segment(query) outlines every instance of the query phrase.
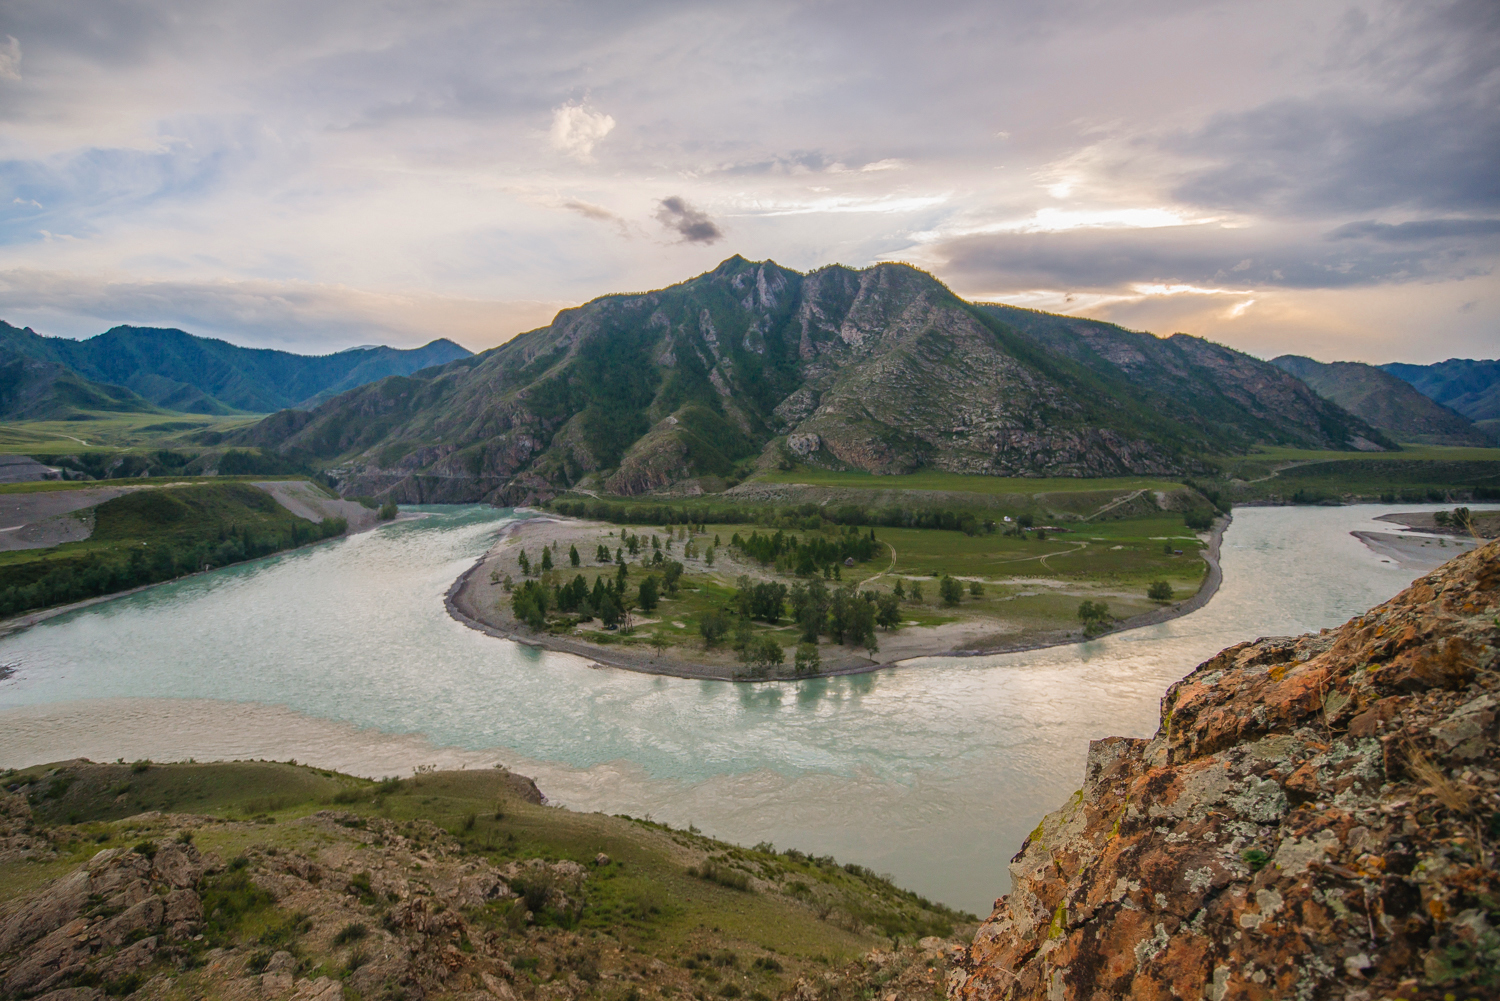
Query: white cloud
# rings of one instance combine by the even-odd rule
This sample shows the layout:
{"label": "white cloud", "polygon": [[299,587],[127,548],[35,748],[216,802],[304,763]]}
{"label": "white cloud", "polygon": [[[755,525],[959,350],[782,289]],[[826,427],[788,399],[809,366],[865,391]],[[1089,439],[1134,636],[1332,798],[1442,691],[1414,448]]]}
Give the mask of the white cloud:
{"label": "white cloud", "polygon": [[570,103],[554,109],[549,139],[554,149],[585,162],[590,161],[595,145],[614,129],[616,123],[613,117],[590,109],[587,105]]}
{"label": "white cloud", "polygon": [[18,81],[22,79],[20,69],[22,55],[19,41],[13,36],[8,35],[4,44],[0,44],[0,79]]}

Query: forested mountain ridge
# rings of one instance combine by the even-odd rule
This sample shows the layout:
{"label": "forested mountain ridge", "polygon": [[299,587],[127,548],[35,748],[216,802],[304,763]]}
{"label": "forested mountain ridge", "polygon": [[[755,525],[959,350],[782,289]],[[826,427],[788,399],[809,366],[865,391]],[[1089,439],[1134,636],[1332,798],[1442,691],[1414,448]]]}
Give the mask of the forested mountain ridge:
{"label": "forested mountain ridge", "polygon": [[1186,473],[1201,467],[1201,454],[1241,450],[1260,440],[1314,448],[1381,448],[1390,444],[1375,430],[1269,364],[1193,338],[1180,338],[1178,367],[1205,385],[1220,383],[1214,414],[1199,416],[1169,382],[1156,390],[1120,366],[1086,364],[1005,322],[995,309],[963,302],[929,274],[896,263],[855,270],[836,265],[804,274],[735,256],[704,275],[656,292],[602,296],[490,351],[412,376],[387,379],[338,396],[312,411],[282,411],[234,439],[331,465],[343,492],[389,496],[401,502],[489,500],[512,503],[575,486],[633,495],[692,480],[743,474],[752,462],[790,462],[895,474],[926,467],[973,474],[1085,476]]}
{"label": "forested mountain ridge", "polygon": [[187,413],[220,414],[236,412],[265,413],[296,406],[312,406],[336,394],[391,375],[403,375],[470,355],[466,349],[444,338],[410,350],[382,347],[358,349],[320,356],[307,356],[279,350],[246,348],[174,329],[119,326],[86,340],[44,336],[0,321],[0,345],[24,356],[65,366],[87,380],[124,387],[158,407]]}
{"label": "forested mountain ridge", "polygon": [[1492,446],[1495,442],[1467,417],[1427,397],[1407,382],[1378,367],[1358,362],[1323,363],[1303,356],[1285,355],[1271,360],[1273,364],[1296,376],[1323,396],[1401,441],[1424,444],[1484,447]]}
{"label": "forested mountain ridge", "polygon": [[152,413],[159,409],[125,387],[91,382],[61,364],[24,355],[0,344],[0,418],[8,420],[51,420],[66,419],[82,411],[101,411],[125,413]]}

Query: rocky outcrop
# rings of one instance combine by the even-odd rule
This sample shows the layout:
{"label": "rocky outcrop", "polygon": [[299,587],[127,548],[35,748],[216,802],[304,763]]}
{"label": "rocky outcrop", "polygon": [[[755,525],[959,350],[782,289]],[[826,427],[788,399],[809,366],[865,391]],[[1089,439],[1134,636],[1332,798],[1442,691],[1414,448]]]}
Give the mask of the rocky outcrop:
{"label": "rocky outcrop", "polygon": [[143,843],[135,849],[107,849],[96,854],[89,863],[53,884],[10,913],[0,926],[0,956],[15,954],[19,957],[0,977],[0,991],[7,997],[25,997],[74,983],[92,973],[94,982],[122,983],[133,972],[152,963],[164,942],[187,940],[198,932],[203,918],[201,902],[194,888],[209,866],[192,845]]}
{"label": "rocky outcrop", "polygon": [[951,1001],[1039,998],[1347,999],[1496,997],[1500,992],[1500,773],[1496,736],[1500,705],[1500,544],[1491,544],[1435,570],[1392,600],[1334,630],[1300,637],[1265,639],[1228,648],[1171,688],[1162,702],[1161,726],[1153,739],[1108,738],[1091,745],[1084,786],[1064,808],[1044,819],[1011,862],[1013,884],[949,975]]}

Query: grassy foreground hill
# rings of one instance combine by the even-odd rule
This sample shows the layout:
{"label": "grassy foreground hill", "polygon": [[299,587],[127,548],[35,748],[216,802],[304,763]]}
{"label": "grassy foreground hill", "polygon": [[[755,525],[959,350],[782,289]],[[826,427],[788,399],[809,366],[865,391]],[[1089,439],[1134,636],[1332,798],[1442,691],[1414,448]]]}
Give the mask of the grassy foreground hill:
{"label": "grassy foreground hill", "polygon": [[1177,476],[1206,468],[1202,456],[1245,451],[1259,442],[1298,447],[1379,450],[1393,446],[1380,433],[1269,364],[1195,338],[1172,338],[1169,358],[1150,379],[1129,364],[1102,363],[1099,353],[1064,350],[995,309],[964,302],[930,275],[903,264],[881,264],[860,271],[833,265],[806,274],[735,256],[704,275],[656,292],[601,297],[491,351],[413,376],[389,379],[341,395],[312,411],[285,410],[231,439],[327,465],[346,494],[388,495],[402,502],[491,501],[510,504],[575,488],[634,496],[673,486],[710,491],[743,479],[751,470],[803,464],[887,475],[926,470],[1005,476]]}
{"label": "grassy foreground hill", "polygon": [[13,998],[72,988],[74,1001],[109,995],[139,998],[264,997],[407,999],[462,997],[493,1001],[680,997],[764,1000],[883,947],[879,983],[903,997],[932,997],[941,992],[948,936],[970,932],[977,919],[920,898],[861,868],[762,844],[751,850],[644,820],[579,813],[544,805],[535,785],[502,769],[420,774],[410,779],[374,782],[304,766],[263,762],[157,765],[73,761],[5,773],[0,800],[0,991]]}

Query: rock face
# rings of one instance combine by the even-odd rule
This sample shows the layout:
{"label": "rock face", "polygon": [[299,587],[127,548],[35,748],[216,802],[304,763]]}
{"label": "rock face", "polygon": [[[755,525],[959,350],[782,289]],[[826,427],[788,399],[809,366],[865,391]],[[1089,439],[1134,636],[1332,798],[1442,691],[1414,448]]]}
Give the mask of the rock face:
{"label": "rock face", "polygon": [[1500,543],[1493,543],[1436,569],[1392,600],[1334,630],[1302,637],[1265,639],[1228,648],[1168,690],[1154,739],[1107,738],[1091,745],[1084,786],[1064,808],[1044,819],[1012,861],[1013,891],[1001,899],[948,979],[951,1001],[1041,998],[1057,1001],[1110,998],[1313,999],[1500,997],[1500,759],[1496,741],[1500,701]]}

